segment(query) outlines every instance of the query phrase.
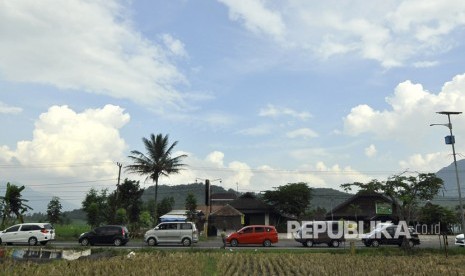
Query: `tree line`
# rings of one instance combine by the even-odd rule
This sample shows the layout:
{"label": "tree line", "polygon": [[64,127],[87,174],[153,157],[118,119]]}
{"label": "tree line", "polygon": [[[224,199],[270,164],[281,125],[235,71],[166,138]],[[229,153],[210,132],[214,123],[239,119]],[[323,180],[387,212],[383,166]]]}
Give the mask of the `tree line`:
{"label": "tree line", "polygon": [[[183,154],[173,157],[173,151],[178,142],[170,144],[168,135],[156,134],[151,134],[149,138],[142,138],[145,151],[132,150],[128,157],[133,163],[125,167],[126,172],[144,176],[155,184],[155,197],[145,202],[141,199],[144,189],[140,188],[139,181],[130,180],[126,178],[122,183],[118,184],[115,191],[110,192],[106,189],[101,190],[91,189],[86,195],[82,203],[82,209],[86,213],[87,223],[94,227],[105,223],[110,224],[127,224],[136,229],[156,224],[159,217],[173,209],[174,203],[173,197],[165,197],[158,203],[158,185],[160,177],[179,173],[186,165],[181,162],[187,155]],[[414,218],[420,218],[426,221],[438,220],[446,224],[455,223],[457,216],[453,216],[453,211],[433,204],[429,204],[421,209],[418,204],[433,198],[443,186],[443,181],[434,174],[417,173],[416,176],[395,175],[384,181],[372,180],[367,183],[354,182],[340,185],[344,190],[349,191],[356,189],[360,191],[371,191],[383,194],[391,199],[396,208],[399,219],[409,222]],[[308,219],[322,216],[327,211],[321,208],[311,209],[312,190],[306,182],[291,183],[263,193],[258,196],[282,213],[298,219]],[[21,193],[24,187],[8,183],[5,196],[0,197],[1,208],[2,226],[8,225],[16,221],[23,222],[25,213],[32,208],[27,205],[27,200],[21,197]],[[55,197],[48,203],[47,214],[48,220],[53,223],[58,223],[63,220],[59,198]],[[186,210],[195,211],[197,198],[192,194],[187,194],[185,204]],[[351,206],[356,216],[358,211],[358,206]]]}

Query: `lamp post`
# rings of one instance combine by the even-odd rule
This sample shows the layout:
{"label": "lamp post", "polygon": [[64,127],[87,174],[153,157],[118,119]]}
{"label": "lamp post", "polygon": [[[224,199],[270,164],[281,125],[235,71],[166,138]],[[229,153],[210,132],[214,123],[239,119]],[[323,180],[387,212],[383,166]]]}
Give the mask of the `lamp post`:
{"label": "lamp post", "polygon": [[456,158],[455,147],[455,139],[452,132],[452,126],[451,122],[450,115],[457,115],[462,113],[463,112],[445,111],[440,111],[442,112],[437,112],[438,114],[447,115],[448,119],[448,124],[430,124],[430,126],[438,125],[442,125],[448,127],[450,131],[450,136],[446,136],[446,144],[451,144],[453,153],[454,164],[455,168],[456,180],[458,192],[459,202],[459,208],[461,215],[461,229],[465,236],[465,219],[462,201],[461,192],[461,186],[460,186],[458,170]]}

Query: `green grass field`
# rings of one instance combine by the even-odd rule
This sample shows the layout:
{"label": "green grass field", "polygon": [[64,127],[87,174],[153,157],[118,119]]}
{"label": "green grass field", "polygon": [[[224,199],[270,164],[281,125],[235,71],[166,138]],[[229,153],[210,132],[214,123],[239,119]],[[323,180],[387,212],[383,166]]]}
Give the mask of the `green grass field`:
{"label": "green grass field", "polygon": [[[132,257],[128,257],[129,250],[95,250],[96,254],[91,258],[72,261],[58,260],[49,262],[15,261],[10,258],[4,258],[0,265],[2,275],[154,275],[462,275],[465,270],[465,251],[459,248],[451,249],[447,258],[442,250],[417,250],[410,252],[406,252],[398,248],[391,248],[384,250],[371,249],[358,249],[355,255],[346,250],[339,250],[335,253],[300,250],[261,250],[255,251],[233,250],[203,250],[191,249],[171,251],[166,250],[148,249],[137,250]],[[103,253],[104,257],[96,257]]]}
{"label": "green grass field", "polygon": [[61,225],[57,224],[59,225],[54,225],[56,236],[56,240],[74,240],[78,238],[81,233],[91,230],[90,226],[86,224],[79,224]]}

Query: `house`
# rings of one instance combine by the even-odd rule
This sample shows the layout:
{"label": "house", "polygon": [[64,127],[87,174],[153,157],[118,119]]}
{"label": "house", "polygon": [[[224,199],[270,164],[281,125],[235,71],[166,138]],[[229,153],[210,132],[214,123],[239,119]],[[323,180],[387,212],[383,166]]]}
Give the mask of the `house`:
{"label": "house", "polygon": [[391,221],[395,222],[399,220],[396,214],[396,208],[391,199],[379,193],[367,191],[363,191],[356,194],[344,202],[340,204],[327,213],[325,218],[328,220],[340,220],[340,219],[356,221],[363,221],[368,224],[371,221]]}
{"label": "house", "polygon": [[223,206],[212,205],[212,211],[208,218],[208,235],[213,236],[217,235],[219,229],[233,230],[237,230],[244,226],[257,224],[262,225],[272,225],[276,227],[278,231],[285,232],[287,228],[287,221],[294,218],[282,214],[272,206],[260,199],[255,195],[251,193],[245,193]]}
{"label": "house", "polygon": [[[223,229],[230,230],[234,229],[234,230],[242,228],[244,218],[244,214],[235,208],[228,204],[227,204],[216,211],[209,216],[209,220],[210,226],[210,231],[220,230]],[[215,233],[210,233],[213,235]]]}
{"label": "house", "polygon": [[226,192],[224,193],[216,193],[211,195],[210,200],[210,204],[214,206],[224,206],[234,200],[237,199],[237,195],[236,193]]}

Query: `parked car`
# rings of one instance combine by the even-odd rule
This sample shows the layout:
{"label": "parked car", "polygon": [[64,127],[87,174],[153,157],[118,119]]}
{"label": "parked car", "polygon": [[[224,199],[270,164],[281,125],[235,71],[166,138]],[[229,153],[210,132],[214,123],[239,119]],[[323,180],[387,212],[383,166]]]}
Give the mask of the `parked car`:
{"label": "parked car", "polygon": [[316,244],[326,244],[331,247],[339,247],[341,243],[345,240],[344,233],[344,225],[349,222],[341,221],[310,221],[303,224],[299,230],[294,234],[294,239],[306,247],[311,247]]}
{"label": "parked car", "polygon": [[464,235],[465,234],[460,234],[456,236],[455,239],[455,245],[457,245],[463,247],[465,246]]}
{"label": "parked car", "polygon": [[237,231],[230,234],[226,238],[226,243],[231,245],[233,247],[237,246],[240,244],[261,244],[266,247],[270,246],[274,243],[278,243],[278,234],[276,229],[274,226],[264,225],[249,225],[251,226],[246,226]]}
{"label": "parked car", "polygon": [[129,240],[129,233],[128,229],[124,226],[118,225],[107,225],[98,227],[88,232],[80,234],[78,241],[81,245],[85,246],[97,244],[112,244],[118,246],[125,245]]}
{"label": "parked car", "polygon": [[196,226],[193,222],[164,222],[159,224],[154,228],[146,232],[144,236],[144,240],[148,245],[153,246],[163,243],[179,243],[185,246],[189,246],[193,243],[198,243],[198,232]]}
{"label": "parked car", "polygon": [[[375,229],[368,234],[367,234],[362,237],[362,242],[368,247],[372,246],[377,247],[381,244],[396,245],[401,246],[404,240],[404,239],[408,239],[409,246],[412,247],[420,244],[420,240],[418,234],[412,227],[408,227],[408,235],[405,235],[405,229],[398,229],[399,225],[386,225],[386,226]],[[399,231],[399,233],[396,237],[396,231]]]}
{"label": "parked car", "polygon": [[50,223],[25,223],[12,226],[4,230],[0,234],[0,244],[5,243],[9,244],[18,243],[26,243],[30,245],[35,245],[39,243],[43,245],[47,244],[50,241],[55,239],[55,231],[53,227]]}

